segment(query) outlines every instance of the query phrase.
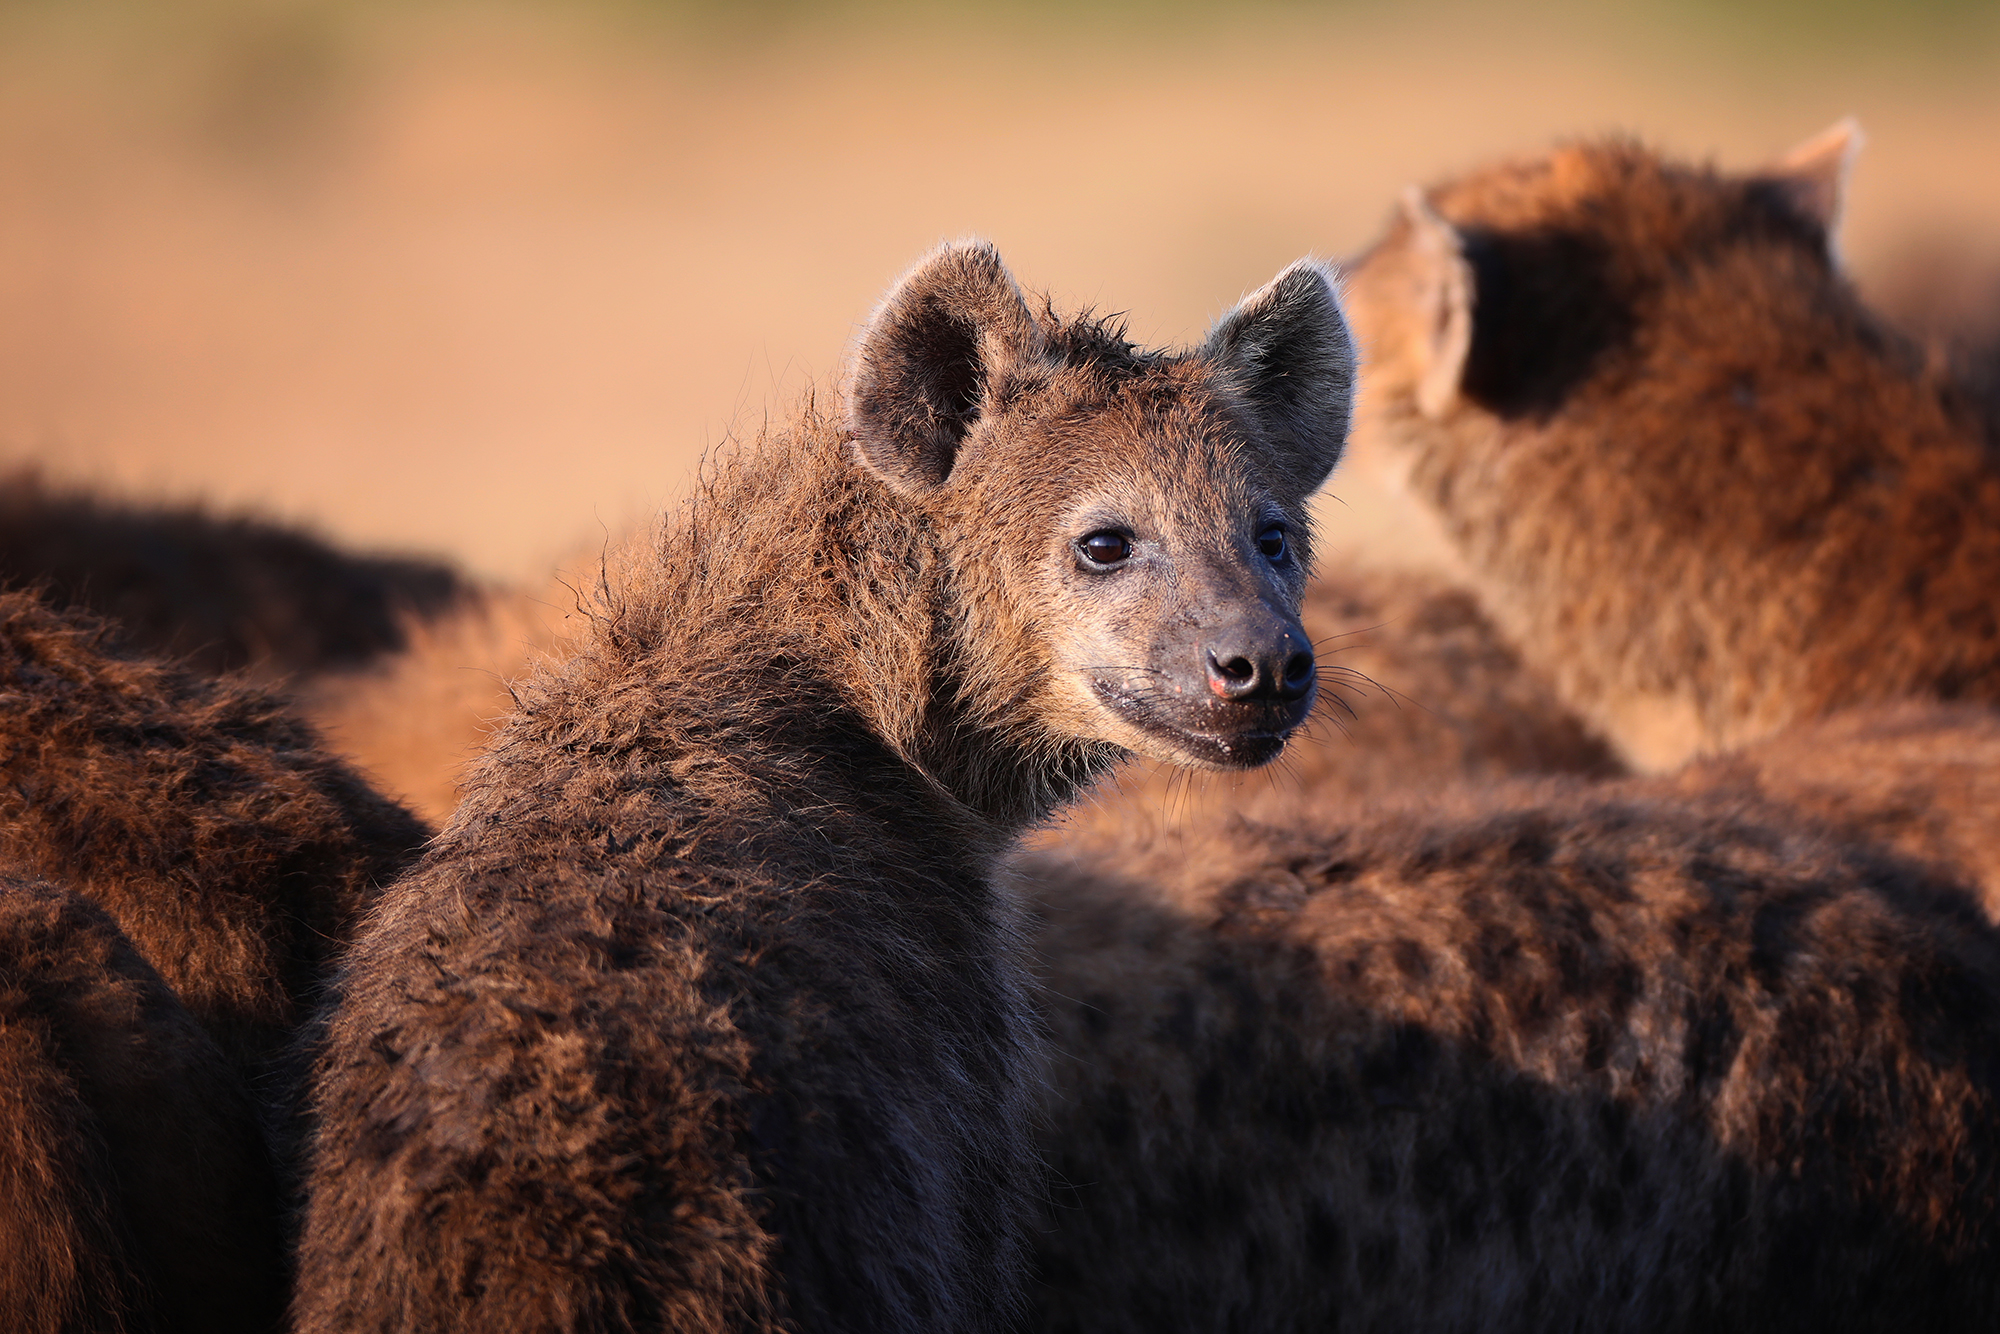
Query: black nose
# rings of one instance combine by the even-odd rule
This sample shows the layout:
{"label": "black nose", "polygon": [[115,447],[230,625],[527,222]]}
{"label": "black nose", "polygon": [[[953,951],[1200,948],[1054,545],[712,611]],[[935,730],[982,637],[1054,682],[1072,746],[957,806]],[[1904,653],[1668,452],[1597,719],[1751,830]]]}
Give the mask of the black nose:
{"label": "black nose", "polygon": [[1272,701],[1293,702],[1303,697],[1311,688],[1314,678],[1314,658],[1302,632],[1288,626],[1280,633],[1253,643],[1240,636],[1209,645],[1205,652],[1209,689],[1225,700],[1252,702]]}

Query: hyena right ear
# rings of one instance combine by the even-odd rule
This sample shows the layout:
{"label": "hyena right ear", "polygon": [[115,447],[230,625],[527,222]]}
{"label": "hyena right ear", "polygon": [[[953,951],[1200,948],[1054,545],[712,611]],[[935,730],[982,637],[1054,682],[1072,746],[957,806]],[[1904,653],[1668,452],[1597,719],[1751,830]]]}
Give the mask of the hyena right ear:
{"label": "hyena right ear", "polygon": [[1415,322],[1412,352],[1416,362],[1415,399],[1420,412],[1433,419],[1442,417],[1456,404],[1472,343],[1476,283],[1458,231],[1432,208],[1419,186],[1406,187],[1401,203],[1409,287],[1406,293]]}
{"label": "hyena right ear", "polygon": [[953,468],[959,446],[982,412],[986,390],[998,371],[1039,351],[1042,333],[996,249],[985,242],[960,242],[941,247],[916,265],[889,291],[858,345],[847,419],[861,461],[902,494],[918,495],[942,483]]}
{"label": "hyena right ear", "polygon": [[1298,483],[1300,499],[1320,486],[1343,453],[1351,418],[1357,357],[1332,271],[1317,262],[1301,259],[1217,321],[1202,347],[1205,354],[1229,371],[1276,440],[1286,473]]}
{"label": "hyena right ear", "polygon": [[1855,159],[1866,141],[1856,118],[1849,116],[1793,148],[1768,169],[1757,174],[1756,179],[1780,191],[1796,212],[1820,229],[1829,259],[1838,264],[1837,236],[1844,210],[1847,188]]}

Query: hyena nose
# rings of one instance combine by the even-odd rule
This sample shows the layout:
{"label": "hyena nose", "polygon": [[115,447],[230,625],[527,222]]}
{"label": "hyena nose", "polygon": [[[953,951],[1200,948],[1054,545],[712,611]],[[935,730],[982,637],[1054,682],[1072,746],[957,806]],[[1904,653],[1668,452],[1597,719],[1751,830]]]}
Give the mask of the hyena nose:
{"label": "hyena nose", "polygon": [[1208,684],[1212,693],[1225,700],[1251,702],[1294,702],[1308,694],[1314,680],[1314,657],[1302,633],[1288,627],[1283,633],[1260,645],[1233,643],[1209,646],[1205,654]]}

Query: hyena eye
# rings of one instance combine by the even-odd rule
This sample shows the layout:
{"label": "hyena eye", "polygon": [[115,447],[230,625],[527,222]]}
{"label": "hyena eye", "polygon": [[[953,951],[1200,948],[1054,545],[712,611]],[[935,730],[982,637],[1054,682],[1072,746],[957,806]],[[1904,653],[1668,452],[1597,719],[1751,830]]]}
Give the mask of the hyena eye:
{"label": "hyena eye", "polygon": [[1126,560],[1131,554],[1130,540],[1123,534],[1109,529],[1089,534],[1077,544],[1079,551],[1088,563],[1098,566],[1111,566]]}
{"label": "hyena eye", "polygon": [[1259,550],[1266,558],[1275,563],[1284,560],[1288,550],[1287,534],[1282,527],[1273,526],[1263,531],[1257,539]]}

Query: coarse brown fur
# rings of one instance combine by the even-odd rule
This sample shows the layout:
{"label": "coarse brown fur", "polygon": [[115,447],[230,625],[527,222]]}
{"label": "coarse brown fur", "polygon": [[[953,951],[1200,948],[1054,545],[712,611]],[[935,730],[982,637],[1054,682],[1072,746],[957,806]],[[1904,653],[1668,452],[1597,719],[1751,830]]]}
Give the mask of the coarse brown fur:
{"label": "coarse brown fur", "polygon": [[0,475],[0,587],[34,587],[56,605],[87,609],[112,620],[132,647],[212,672],[247,670],[268,681],[351,667],[404,647],[408,623],[443,614],[468,593],[466,582],[445,564],[408,558],[350,555],[301,530],[249,517],[220,517],[199,506],[132,505],[82,490],[51,487],[30,469]]}
{"label": "coarse brown fur", "polygon": [[328,746],[360,768],[371,780],[435,824],[443,824],[456,806],[467,769],[513,705],[512,682],[526,675],[534,663],[563,654],[582,619],[575,611],[578,584],[557,577],[538,593],[502,588],[474,589],[450,611],[433,618],[409,618],[405,648],[351,671],[325,674],[299,688],[298,709],[320,730]]}
{"label": "coarse brown fur", "polygon": [[2000,701],[2000,461],[1968,396],[1860,305],[1829,254],[1847,140],[1828,140],[1768,172],[1738,176],[1678,165],[1625,142],[1585,144],[1477,172],[1416,198],[1352,279],[1356,327],[1373,356],[1356,446],[1406,462],[1411,490],[1440,513],[1502,631],[1627,756],[1646,768],[1668,768],[1695,751],[1724,749],[1851,704],[1906,698]]}
{"label": "coarse brown fur", "polygon": [[[1339,454],[1352,356],[1327,279],[1299,265],[1237,309],[1194,354],[1146,354],[1105,324],[1029,311],[990,248],[941,250],[894,289],[860,346],[846,431],[813,412],[716,469],[644,567],[608,584],[591,632],[565,662],[538,669],[423,865],[396,887],[346,963],[323,1063],[296,1316],[301,1330],[986,1330],[1006,1327],[1018,1302],[1026,1206],[1037,1181],[1027,1129],[1034,1031],[1013,959],[1016,923],[985,872],[1011,838],[1134,746],[1212,764],[1249,764],[1268,755],[1310,703],[1310,691],[1237,689],[1252,674],[1201,656],[1203,634],[1262,628],[1245,661],[1289,663],[1306,560],[1305,500]],[[1085,558],[1089,536],[1125,552]]]}
{"label": "coarse brown fur", "polygon": [[1609,778],[1625,772],[1615,758],[1498,634],[1469,591],[1430,573],[1364,567],[1321,571],[1308,586],[1301,616],[1323,660],[1315,722],[1292,740],[1279,762],[1248,775],[1208,774],[1146,761],[1119,770],[1032,842],[1055,847],[1084,827],[1166,825],[1200,821],[1226,811],[1282,821],[1303,805],[1330,816],[1387,804],[1429,801],[1440,787],[1546,774]]}
{"label": "coarse brown fur", "polygon": [[1992,918],[2000,922],[2000,712],[1974,705],[1925,705],[1907,703],[1849,710],[1728,753],[1698,760],[1667,779],[1634,787],[1749,801],[1785,812],[1787,820],[1815,824],[1843,840],[1857,840],[1931,867],[1975,890]]}
{"label": "coarse brown fur", "polygon": [[0,594],[0,865],[63,885],[105,909],[245,1075],[258,1079],[306,1015],[323,974],[374,898],[420,851],[429,830],[324,751],[310,727],[292,715],[279,695],[247,683],[222,681],[159,664],[119,646],[103,623],[17,592]]}
{"label": "coarse brown fur", "polygon": [[1053,1049],[1044,1146],[1055,1180],[1038,1248],[1037,1331],[1714,1331],[1992,1329],[2000,1309],[2000,942],[1961,892],[1909,864],[1794,830],[1786,816],[1731,800],[1646,797],[1557,780],[1351,827],[1214,822],[1143,836],[1112,832],[1016,860],[1040,958]]}
{"label": "coarse brown fur", "polygon": [[48,884],[0,874],[0,1326],[13,1334],[268,1334],[281,1324],[287,1283],[278,1188],[248,1094],[218,1049],[103,911]]}

